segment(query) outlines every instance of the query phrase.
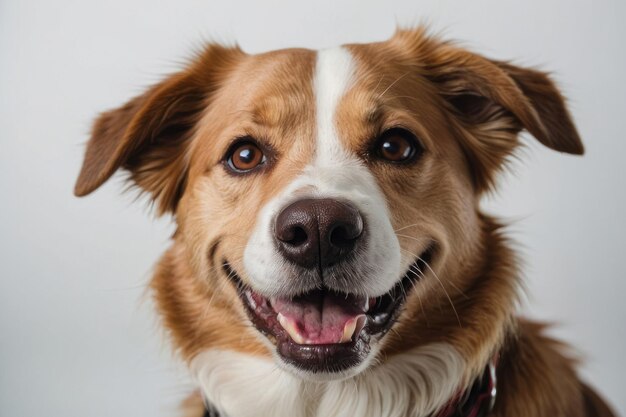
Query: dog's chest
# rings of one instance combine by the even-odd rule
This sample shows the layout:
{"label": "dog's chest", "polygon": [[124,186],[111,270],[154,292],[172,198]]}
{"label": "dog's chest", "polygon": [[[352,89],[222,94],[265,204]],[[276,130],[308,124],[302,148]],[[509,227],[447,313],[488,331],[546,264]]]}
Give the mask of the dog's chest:
{"label": "dog's chest", "polygon": [[273,361],[229,351],[209,350],[197,356],[192,363],[192,368],[206,399],[222,417],[248,417],[264,415],[278,417],[351,417],[356,415],[364,417],[419,417],[426,416],[442,407],[454,394],[465,370],[464,360],[454,348],[447,344],[431,344],[394,357],[379,365],[353,378],[323,382],[305,381],[277,367]]}

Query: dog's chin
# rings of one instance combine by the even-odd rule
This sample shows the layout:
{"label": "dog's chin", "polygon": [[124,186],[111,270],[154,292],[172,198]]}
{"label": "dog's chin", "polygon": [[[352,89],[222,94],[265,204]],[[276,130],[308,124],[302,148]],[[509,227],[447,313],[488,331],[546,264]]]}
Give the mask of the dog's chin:
{"label": "dog's chin", "polygon": [[431,245],[411,265],[390,291],[381,296],[369,298],[358,294],[341,292],[325,287],[307,292],[295,297],[265,297],[244,283],[237,273],[225,259],[223,263],[224,272],[235,285],[239,296],[251,322],[273,348],[278,364],[283,368],[303,379],[324,381],[348,378],[362,372],[376,355],[377,346],[382,338],[394,324],[401,312],[404,303],[432,259],[434,250]]}
{"label": "dog's chin", "polygon": [[278,367],[290,373],[300,379],[315,382],[322,382],[337,381],[351,378],[366,370],[373,361],[378,351],[379,341],[370,340],[369,354],[364,355],[363,360],[357,364],[351,367],[347,367],[341,370],[319,370],[313,371],[287,360],[274,348],[275,361]]}

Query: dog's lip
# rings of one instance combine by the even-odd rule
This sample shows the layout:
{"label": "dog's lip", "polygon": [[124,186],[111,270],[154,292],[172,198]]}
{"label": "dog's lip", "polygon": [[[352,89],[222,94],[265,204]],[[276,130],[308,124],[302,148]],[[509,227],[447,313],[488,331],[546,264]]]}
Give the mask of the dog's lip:
{"label": "dog's lip", "polygon": [[255,328],[267,337],[275,346],[280,356],[287,362],[302,370],[314,372],[336,372],[348,369],[362,362],[369,351],[371,337],[380,337],[388,331],[396,320],[407,297],[432,259],[435,245],[430,245],[415,260],[391,290],[382,296],[370,298],[365,323],[356,329],[350,340],[342,343],[316,344],[297,344],[279,321],[278,314],[272,307],[270,299],[256,292],[244,282],[225,258],[222,263],[223,271],[235,286],[248,316]]}

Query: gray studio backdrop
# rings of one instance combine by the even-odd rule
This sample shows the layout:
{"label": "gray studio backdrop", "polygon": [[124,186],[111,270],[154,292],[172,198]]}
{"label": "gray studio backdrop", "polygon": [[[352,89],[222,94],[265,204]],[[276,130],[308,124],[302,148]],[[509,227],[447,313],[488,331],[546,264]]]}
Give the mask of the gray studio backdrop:
{"label": "gray studio backdrop", "polygon": [[293,46],[320,48],[348,42],[365,42],[389,38],[397,24],[413,24],[427,18],[440,30],[482,53],[551,70],[568,97],[588,152],[583,158],[560,155],[530,141],[520,160],[512,165],[513,173],[502,177],[500,189],[484,205],[510,221],[510,231],[523,254],[528,295],[524,314],[558,323],[551,332],[576,346],[577,351],[585,360],[581,373],[604,392],[622,413],[626,412],[626,325],[625,227],[626,89],[625,29],[626,3],[619,1],[380,1],[150,1],[0,0],[0,401],[0,417],[47,417],[173,416],[179,400],[193,387],[164,341],[145,289],[154,262],[167,245],[172,229],[167,219],[154,220],[144,202],[133,203],[134,194],[121,194],[123,186],[119,176],[87,199],[74,199],[72,191],[92,118],[100,111],[119,105],[178,66],[205,38],[239,43],[248,53]]}

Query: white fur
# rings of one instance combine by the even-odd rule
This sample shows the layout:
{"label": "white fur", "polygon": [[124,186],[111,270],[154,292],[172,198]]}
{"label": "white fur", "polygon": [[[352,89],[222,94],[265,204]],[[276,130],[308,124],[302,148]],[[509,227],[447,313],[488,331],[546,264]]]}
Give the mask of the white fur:
{"label": "white fur", "polygon": [[221,415],[232,417],[270,416],[279,417],[424,417],[441,408],[459,389],[464,377],[465,363],[459,353],[449,344],[441,343],[428,345],[390,358],[386,361],[352,378],[326,382],[315,382],[303,380],[281,369],[271,360],[240,353],[214,349],[203,352],[192,361],[191,368],[208,402],[218,409]]}
{"label": "white fur", "polygon": [[327,168],[337,165],[342,166],[349,162],[353,157],[347,153],[342,145],[335,126],[335,116],[339,103],[354,82],[355,72],[355,65],[349,51],[342,47],[319,51],[317,56],[316,71],[314,81],[314,88],[316,100],[316,125],[317,129],[316,148],[316,156],[313,166]]}

